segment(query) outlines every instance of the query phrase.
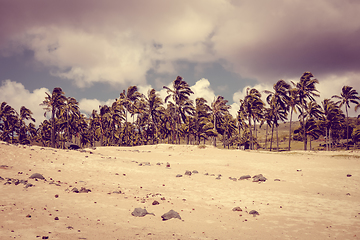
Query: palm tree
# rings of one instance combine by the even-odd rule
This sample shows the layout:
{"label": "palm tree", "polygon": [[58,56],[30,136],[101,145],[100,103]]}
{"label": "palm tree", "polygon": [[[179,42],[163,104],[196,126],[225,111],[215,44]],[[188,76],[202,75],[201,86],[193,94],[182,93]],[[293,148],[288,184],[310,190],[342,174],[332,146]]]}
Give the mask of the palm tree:
{"label": "palm tree", "polygon": [[24,120],[30,120],[34,122],[35,122],[35,120],[32,116],[33,112],[24,106],[23,105],[20,109],[20,118],[19,116],[20,126],[19,141],[21,144],[28,143],[29,143],[29,140],[27,138],[27,132],[28,130]]}
{"label": "palm tree", "polygon": [[78,118],[80,117],[80,112],[77,100],[75,98],[71,97],[67,97],[62,108],[62,115],[66,124],[67,140],[67,141],[72,142],[71,124]]}
{"label": "palm tree", "polygon": [[288,91],[288,95],[289,97],[286,102],[286,103],[290,109],[290,115],[289,132],[289,140],[288,151],[292,150],[291,149],[291,142],[292,136],[291,138],[292,128],[292,118],[293,112],[297,113],[295,107],[298,106],[299,102],[297,90],[296,88],[292,88]]}
{"label": "palm tree", "polygon": [[128,91],[123,90],[123,92],[119,94],[121,95],[117,101],[120,105],[124,106],[125,110],[125,129],[126,143],[128,146],[129,142],[129,136],[127,119],[128,113],[132,114],[133,115],[135,111],[134,107],[135,103],[141,96],[141,95],[138,91],[138,90],[137,86],[131,86],[126,90]]}
{"label": "palm tree", "polygon": [[250,148],[254,150],[253,137],[251,122],[251,119],[254,119],[254,125],[255,123],[255,117],[263,111],[264,104],[262,100],[261,99],[261,94],[257,89],[253,88],[252,89],[248,88],[247,87],[245,99],[240,101],[240,109],[242,109],[243,110],[247,120],[248,120],[249,125],[250,143]]}
{"label": "palm tree", "polygon": [[163,114],[164,107],[163,109],[162,105],[163,103],[161,98],[160,98],[159,94],[156,93],[155,89],[152,89],[148,91],[148,95],[149,96],[145,97],[146,101],[146,110],[150,119],[151,130],[152,128],[154,131],[154,135],[153,133],[152,139],[153,145],[155,141],[158,142],[158,123],[160,120],[160,115]]}
{"label": "palm tree", "polygon": [[345,118],[343,113],[339,106],[336,103],[329,99],[324,99],[322,102],[322,106],[324,113],[323,117],[324,115],[323,123],[325,130],[326,146],[326,150],[328,151],[331,145],[330,139],[331,133],[331,129],[336,128],[340,128],[340,126],[344,118]]}
{"label": "palm tree", "polygon": [[[289,100],[288,92],[290,88],[290,85],[283,80],[279,80],[278,82],[273,85],[273,87],[274,91],[271,91],[265,90],[265,93],[268,94],[267,99],[266,99],[268,104],[269,104],[273,114],[274,119],[273,119],[275,124],[274,123],[272,126],[272,132],[275,125],[278,127],[278,121],[278,120],[282,120],[283,121],[287,119],[287,113],[289,106],[288,107],[287,103]],[[278,128],[277,128],[277,149],[279,152],[278,135]],[[272,143],[272,138],[271,140],[271,145]],[[270,149],[271,151],[271,146]]]}
{"label": "palm tree", "polygon": [[345,105],[346,115],[346,126],[347,130],[346,135],[347,143],[346,147],[348,151],[349,148],[348,143],[349,132],[348,115],[348,108],[350,108],[350,103],[359,104],[358,100],[360,99],[357,95],[358,95],[358,92],[356,90],[349,86],[343,86],[342,91],[340,95],[341,96],[337,95],[332,96],[332,98],[336,98],[341,100],[337,102],[340,103],[340,107],[343,107],[341,106]]}
{"label": "palm tree", "polygon": [[12,130],[11,126],[12,124],[12,120],[15,118],[16,112],[12,107],[5,102],[2,102],[0,108],[0,131],[2,132],[0,138],[1,140],[9,142],[10,140],[10,133]]}
{"label": "palm tree", "polygon": [[305,126],[306,128],[305,119],[305,110],[307,103],[308,99],[310,101],[315,101],[315,97],[319,97],[318,91],[316,88],[315,84],[317,84],[320,82],[316,79],[311,79],[315,76],[310,72],[304,72],[300,79],[301,80],[297,83],[292,82],[292,84],[296,87],[299,103],[299,108],[300,114],[299,116],[301,124],[303,127],[303,131],[304,150],[307,150],[306,137],[306,133]]}
{"label": "palm tree", "polygon": [[[211,106],[210,110],[211,110],[213,121],[213,128],[214,132],[218,132],[219,127],[217,126],[221,124],[225,115],[231,107],[232,106],[227,105],[228,101],[223,98],[225,97],[221,96],[217,96],[212,103]],[[215,147],[216,145],[216,135],[214,138],[214,142],[213,143]]]}
{"label": "palm tree", "polygon": [[45,99],[40,105],[44,106],[44,110],[45,110],[44,116],[46,117],[46,113],[51,111],[51,147],[55,149],[55,131],[56,133],[55,124],[55,115],[59,115],[61,107],[63,106],[65,101],[66,101],[66,96],[65,98],[64,93],[60,87],[56,87],[55,89],[54,87],[52,94],[50,95],[49,93],[45,92],[46,96]]}
{"label": "palm tree", "polygon": [[166,89],[168,94],[165,99],[165,103],[167,102],[169,98],[173,98],[172,99],[175,105],[176,124],[175,126],[178,137],[177,139],[180,145],[179,132],[181,122],[181,118],[185,123],[186,119],[186,114],[192,114],[193,110],[192,102],[189,98],[190,94],[194,93],[191,89],[186,81],[184,81],[182,77],[178,76],[173,82],[173,89],[170,88],[166,86],[163,86],[164,89]]}
{"label": "palm tree", "polygon": [[318,125],[315,120],[323,120],[323,111],[321,108],[321,106],[314,101],[307,103],[306,109],[305,122],[305,124],[308,126],[305,126],[306,131],[305,135],[306,139],[305,140],[307,145],[307,137],[308,133],[310,136],[310,151],[311,149],[311,139],[314,138],[319,135],[319,133],[320,129],[319,129]]}

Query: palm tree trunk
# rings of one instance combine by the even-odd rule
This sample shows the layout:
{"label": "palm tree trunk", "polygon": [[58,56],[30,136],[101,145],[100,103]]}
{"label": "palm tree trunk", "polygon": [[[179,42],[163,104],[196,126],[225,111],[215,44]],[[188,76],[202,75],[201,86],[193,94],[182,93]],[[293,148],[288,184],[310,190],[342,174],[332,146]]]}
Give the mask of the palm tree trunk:
{"label": "palm tree trunk", "polygon": [[346,149],[349,150],[348,141],[349,130],[348,117],[348,113],[347,106],[345,103],[346,113],[346,117],[347,115],[346,120],[346,125],[347,129],[346,136],[347,144],[346,145]]}
{"label": "palm tree trunk", "polygon": [[[304,149],[306,152],[307,148],[307,138],[306,133],[305,118],[306,117],[302,116],[303,128],[303,137]],[[303,115],[304,113],[304,108],[303,110]]]}
{"label": "palm tree trunk", "polygon": [[54,148],[55,148],[55,108],[56,107],[52,106],[52,110],[51,125],[51,147]]}
{"label": "palm tree trunk", "polygon": [[249,115],[249,123],[250,137],[250,149],[254,149],[252,148],[253,146],[253,142],[252,131],[251,122],[251,118]]}
{"label": "palm tree trunk", "polygon": [[267,150],[267,143],[268,129],[268,124],[266,124],[266,130],[265,143],[265,150]]}
{"label": "palm tree trunk", "polygon": [[278,126],[276,126],[276,132],[277,146],[277,151],[279,151],[279,145],[278,132]]}
{"label": "palm tree trunk", "polygon": [[291,108],[290,119],[289,134],[289,138],[288,151],[292,150],[291,149],[291,130],[292,120],[293,108]]}
{"label": "palm tree trunk", "polygon": [[272,129],[271,137],[270,146],[270,152],[272,149],[273,135],[274,129],[274,125],[275,125],[273,122]]}

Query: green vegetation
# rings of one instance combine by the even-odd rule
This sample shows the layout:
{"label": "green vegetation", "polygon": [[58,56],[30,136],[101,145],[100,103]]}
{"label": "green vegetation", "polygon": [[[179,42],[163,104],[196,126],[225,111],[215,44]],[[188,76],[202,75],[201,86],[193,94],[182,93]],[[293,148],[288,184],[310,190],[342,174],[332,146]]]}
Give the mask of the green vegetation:
{"label": "green vegetation", "polygon": [[[53,93],[45,93],[45,99],[40,105],[44,107],[45,114],[51,112],[49,120],[44,120],[36,129],[31,111],[23,105],[19,113],[5,102],[1,103],[0,112],[0,140],[6,141],[10,143],[33,144],[58,148],[64,148],[67,141],[74,142],[83,147],[98,146],[132,146],[162,143],[181,144],[194,144],[204,149],[206,143],[223,148],[265,149],[280,151],[307,149],[317,150],[348,149],[352,144],[355,148],[360,139],[360,125],[357,119],[348,117],[348,109],[355,103],[355,111],[360,107],[358,93],[351,86],[344,86],[340,95],[332,96],[340,100],[336,102],[330,99],[325,99],[319,103],[315,100],[321,95],[316,88],[317,81],[310,72],[305,72],[300,78],[299,82],[289,84],[283,80],[276,81],[272,90],[261,92],[254,88],[247,89],[245,99],[239,99],[240,107],[235,118],[229,113],[230,106],[223,96],[217,96],[212,103],[208,103],[204,98],[197,98],[194,103],[190,98],[193,92],[187,83],[179,76],[174,80],[171,88],[164,86],[168,94],[165,99],[161,99],[155,89],[151,89],[146,96],[139,93],[136,86],[132,86],[120,93],[118,98],[109,106],[100,106],[88,116],[81,113],[76,99],[66,96],[60,87],[54,88]],[[298,121],[293,121],[293,113],[298,114]],[[265,93],[266,101],[261,100]],[[344,105],[346,114],[341,110]]]}

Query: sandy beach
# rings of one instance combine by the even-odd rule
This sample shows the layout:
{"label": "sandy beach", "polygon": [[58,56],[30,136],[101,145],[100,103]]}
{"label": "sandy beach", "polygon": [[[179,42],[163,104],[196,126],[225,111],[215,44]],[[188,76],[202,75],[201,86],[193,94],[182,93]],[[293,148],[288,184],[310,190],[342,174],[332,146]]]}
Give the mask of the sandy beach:
{"label": "sandy beach", "polygon": [[[78,151],[47,148],[36,146],[11,145],[0,141],[0,239],[265,239],[360,239],[360,153],[351,151],[333,152],[307,152],[299,151],[275,153],[256,151],[228,150],[219,149],[209,146],[202,148],[190,145],[161,145],[130,147],[100,147]],[[150,213],[155,214],[142,217],[131,216],[135,208],[145,208]],[[164,221],[161,216],[172,209],[181,215],[181,219],[174,218]],[[239,181],[240,176],[248,175],[252,176],[261,174],[268,180],[256,182],[252,178]],[[41,174],[46,180],[28,178],[35,173]],[[185,171],[195,171],[199,172],[185,175]],[[248,214],[253,210],[257,211],[259,215]],[[79,193],[73,192],[74,187],[78,189]]]}

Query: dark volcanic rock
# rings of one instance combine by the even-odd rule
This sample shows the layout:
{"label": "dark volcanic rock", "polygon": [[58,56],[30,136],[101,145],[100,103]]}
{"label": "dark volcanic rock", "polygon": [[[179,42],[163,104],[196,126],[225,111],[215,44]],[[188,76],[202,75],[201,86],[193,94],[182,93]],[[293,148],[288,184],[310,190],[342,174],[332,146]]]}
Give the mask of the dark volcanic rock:
{"label": "dark volcanic rock", "polygon": [[251,178],[251,176],[249,175],[244,175],[240,177],[239,180],[243,180]]}
{"label": "dark volcanic rock", "polygon": [[164,221],[168,220],[172,218],[177,218],[181,220],[181,218],[179,214],[175,211],[174,210],[170,210],[170,211],[166,213],[161,216],[162,220]]}
{"label": "dark volcanic rock", "polygon": [[65,145],[65,147],[71,150],[75,150],[80,149],[80,148],[81,147],[76,144],[70,142],[66,142]]}
{"label": "dark volcanic rock", "polygon": [[147,214],[152,215],[156,216],[155,215],[155,214],[147,212],[147,210],[145,209],[139,208],[135,208],[133,212],[131,214],[132,216],[139,217],[143,217],[147,215]]}
{"label": "dark volcanic rock", "polygon": [[89,189],[87,189],[83,187],[82,186],[79,192],[80,193],[87,193],[92,191]]}
{"label": "dark volcanic rock", "polygon": [[33,179],[46,179],[43,177],[44,176],[38,173],[35,173],[33,174],[28,178]]}
{"label": "dark volcanic rock", "polygon": [[256,210],[252,210],[248,213],[251,214],[255,217],[256,215],[260,215],[259,214]]}
{"label": "dark volcanic rock", "polygon": [[253,182],[265,182],[267,179],[261,174],[257,174],[259,175],[254,175],[253,178]]}
{"label": "dark volcanic rock", "polygon": [[231,210],[234,211],[241,211],[243,210],[239,207],[235,207]]}
{"label": "dark volcanic rock", "polygon": [[351,174],[347,174],[347,177],[351,177],[352,175]]}

